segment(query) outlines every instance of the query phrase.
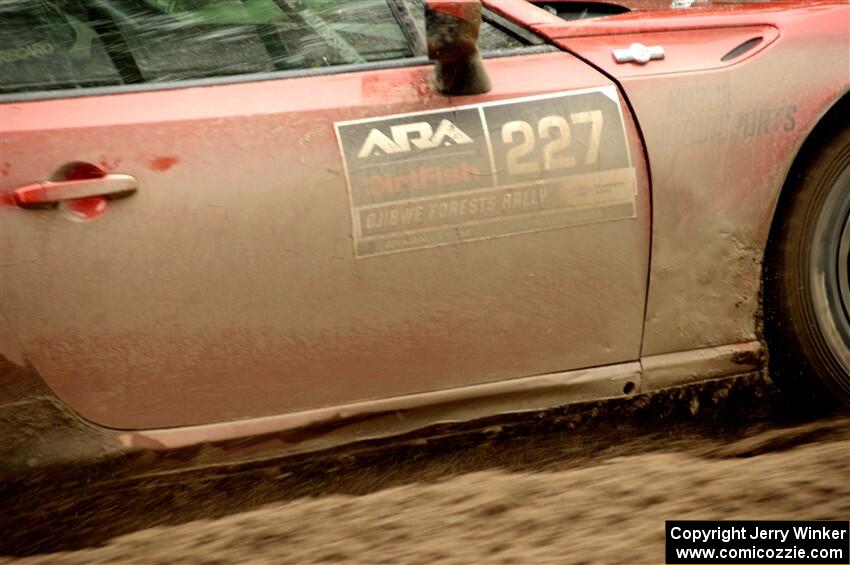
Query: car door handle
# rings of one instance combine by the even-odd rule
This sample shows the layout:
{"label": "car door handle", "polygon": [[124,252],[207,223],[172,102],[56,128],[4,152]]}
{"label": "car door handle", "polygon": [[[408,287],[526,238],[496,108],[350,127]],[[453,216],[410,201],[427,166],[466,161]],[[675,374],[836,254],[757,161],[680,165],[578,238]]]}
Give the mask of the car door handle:
{"label": "car door handle", "polygon": [[14,198],[17,205],[24,208],[38,208],[63,201],[98,196],[108,196],[112,198],[120,198],[134,193],[138,188],[136,179],[132,176],[121,174],[108,174],[103,176],[89,179],[58,181],[45,181],[24,186],[14,190]]}

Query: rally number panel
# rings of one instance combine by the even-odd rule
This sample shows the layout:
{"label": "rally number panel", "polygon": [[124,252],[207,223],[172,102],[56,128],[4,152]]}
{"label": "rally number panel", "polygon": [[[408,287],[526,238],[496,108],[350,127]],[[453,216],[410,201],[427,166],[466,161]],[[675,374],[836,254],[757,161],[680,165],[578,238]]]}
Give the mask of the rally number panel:
{"label": "rally number panel", "polygon": [[335,123],[336,130],[344,161],[352,215],[355,257],[364,257],[606,221],[636,217],[636,182],[618,97],[614,86],[463,107]]}

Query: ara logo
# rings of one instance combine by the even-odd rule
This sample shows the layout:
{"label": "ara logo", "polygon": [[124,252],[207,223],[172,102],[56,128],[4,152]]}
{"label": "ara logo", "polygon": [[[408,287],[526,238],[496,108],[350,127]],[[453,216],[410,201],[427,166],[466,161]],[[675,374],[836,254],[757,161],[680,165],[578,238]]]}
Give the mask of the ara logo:
{"label": "ara logo", "polygon": [[415,149],[430,149],[445,145],[474,143],[472,139],[456,125],[447,119],[442,119],[435,132],[429,123],[421,122],[392,126],[390,130],[390,136],[385,135],[380,129],[372,129],[358,153],[358,158],[362,159],[373,155],[405,153]]}

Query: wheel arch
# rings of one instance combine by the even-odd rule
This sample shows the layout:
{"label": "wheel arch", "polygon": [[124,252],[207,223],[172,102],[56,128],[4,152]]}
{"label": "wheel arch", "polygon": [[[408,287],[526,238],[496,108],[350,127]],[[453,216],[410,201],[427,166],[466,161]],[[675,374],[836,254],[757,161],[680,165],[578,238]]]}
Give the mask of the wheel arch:
{"label": "wheel arch", "polygon": [[775,232],[785,206],[788,200],[793,181],[814,153],[829,143],[834,135],[845,128],[850,127],[850,87],[832,104],[826,108],[806,137],[802,140],[786,173],[772,212],[769,235],[764,252],[767,256],[777,235]]}

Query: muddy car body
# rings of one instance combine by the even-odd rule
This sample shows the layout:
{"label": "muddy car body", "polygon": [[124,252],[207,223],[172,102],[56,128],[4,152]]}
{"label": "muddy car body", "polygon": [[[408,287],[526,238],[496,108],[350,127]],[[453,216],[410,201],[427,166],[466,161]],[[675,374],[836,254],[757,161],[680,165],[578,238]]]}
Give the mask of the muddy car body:
{"label": "muddy car body", "polygon": [[[19,72],[5,75],[2,111],[2,380],[0,398],[4,468],[12,471],[135,451],[160,451],[265,438],[237,456],[303,451],[403,432],[432,424],[640,393],[763,369],[765,348],[761,331],[764,260],[794,169],[846,118],[850,87],[850,6],[844,2],[548,2],[486,1],[480,45],[491,88],[480,94],[446,95],[436,90],[415,2],[370,2],[380,17],[381,41],[345,27],[363,14],[351,14],[322,28],[305,12],[286,24],[306,26],[305,55],[275,57],[267,38],[239,37],[242,61],[208,50],[182,59],[179,33],[139,47],[146,34],[111,13],[99,13],[115,33],[91,37],[91,70],[70,57],[71,78],[31,71],[61,51],[48,42],[24,43],[3,60]],[[664,53],[644,61],[642,46]],[[75,14],[77,46],[83,16]],[[249,20],[254,33],[269,23]],[[633,59],[617,62],[614,49]]]}

